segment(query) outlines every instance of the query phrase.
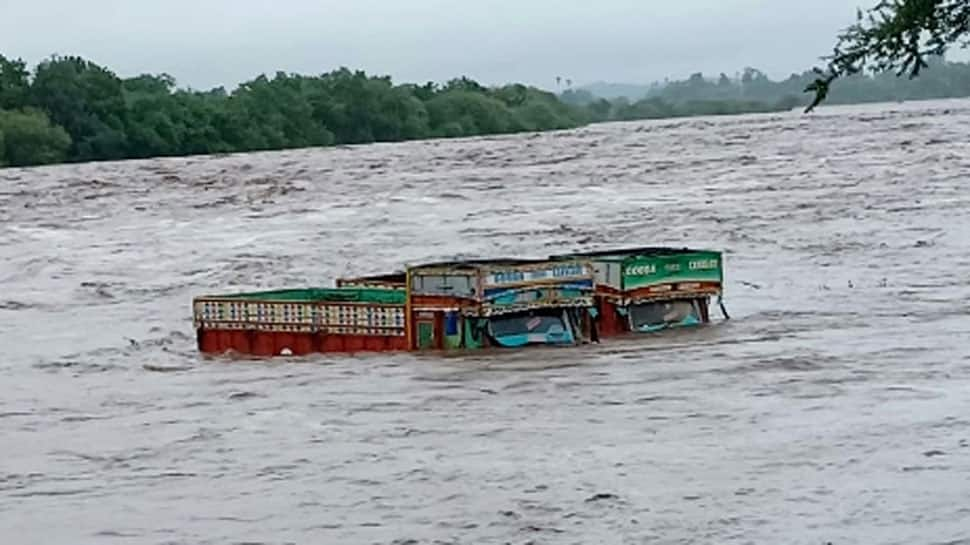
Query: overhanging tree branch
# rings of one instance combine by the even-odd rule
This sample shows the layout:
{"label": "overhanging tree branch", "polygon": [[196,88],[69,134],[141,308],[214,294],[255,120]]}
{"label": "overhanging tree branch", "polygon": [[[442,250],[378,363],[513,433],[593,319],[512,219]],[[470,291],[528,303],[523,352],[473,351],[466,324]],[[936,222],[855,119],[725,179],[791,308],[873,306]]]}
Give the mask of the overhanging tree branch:
{"label": "overhanging tree branch", "polygon": [[832,54],[822,58],[828,62],[824,69],[814,69],[819,77],[805,88],[805,92],[815,92],[815,98],[805,111],[809,112],[826,99],[832,84],[836,79],[868,70],[874,73],[892,71],[898,76],[908,73],[910,78],[918,77],[922,69],[928,67],[926,57],[943,55],[953,44],[965,47],[970,43],[970,0],[881,0],[878,4],[864,13],[858,9],[856,23],[843,30],[839,35]]}

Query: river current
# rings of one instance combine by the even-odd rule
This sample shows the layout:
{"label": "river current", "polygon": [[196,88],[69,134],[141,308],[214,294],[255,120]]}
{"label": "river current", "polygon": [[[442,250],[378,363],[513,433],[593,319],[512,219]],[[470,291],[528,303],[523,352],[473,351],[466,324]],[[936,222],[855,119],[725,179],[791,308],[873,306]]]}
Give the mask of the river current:
{"label": "river current", "polygon": [[[264,153],[0,170],[0,542],[19,545],[134,544],[568,544],[605,543],[968,544],[970,535],[970,100],[823,108],[815,112],[606,124],[553,133]],[[441,357],[424,355],[316,356],[268,361],[202,357],[196,350],[189,303],[196,295],[269,288],[330,285],[336,276],[392,271],[408,262],[457,257],[527,256],[631,245],[679,245],[724,250],[728,319],[706,327],[576,348]]]}

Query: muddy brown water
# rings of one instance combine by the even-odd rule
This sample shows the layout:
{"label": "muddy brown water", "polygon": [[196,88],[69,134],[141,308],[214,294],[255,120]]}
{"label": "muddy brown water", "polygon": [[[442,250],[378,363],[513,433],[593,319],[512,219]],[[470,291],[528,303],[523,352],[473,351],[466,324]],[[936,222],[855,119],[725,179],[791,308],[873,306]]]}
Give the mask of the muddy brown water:
{"label": "muddy brown water", "polygon": [[[561,133],[269,153],[0,170],[0,540],[10,544],[444,543],[968,543],[970,531],[970,100],[830,108],[817,112],[599,125]],[[541,255],[573,249],[650,244],[691,245],[725,250],[727,307],[733,319],[710,327],[595,346],[442,358],[409,354],[251,361],[201,357],[195,351],[189,304],[194,295],[249,289],[328,284],[338,275],[386,272],[405,262],[461,256]]]}

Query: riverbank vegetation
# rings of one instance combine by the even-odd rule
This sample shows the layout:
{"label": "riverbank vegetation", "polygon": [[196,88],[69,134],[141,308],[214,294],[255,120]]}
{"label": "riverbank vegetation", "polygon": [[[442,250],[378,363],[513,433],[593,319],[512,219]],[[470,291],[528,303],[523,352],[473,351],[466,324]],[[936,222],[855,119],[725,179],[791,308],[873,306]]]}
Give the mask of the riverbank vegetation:
{"label": "riverbank vegetation", "polygon": [[[684,81],[666,82],[646,89],[643,97],[600,97],[587,90],[568,90],[560,94],[518,84],[490,88],[464,77],[441,84],[396,84],[389,78],[343,68],[319,75],[308,76],[280,72],[272,76],[261,75],[229,91],[219,88],[203,91],[181,88],[166,74],[121,78],[109,69],[79,57],[51,57],[30,70],[24,62],[0,57],[0,165],[25,166],[57,163],[237,152],[540,131],[571,128],[594,122],[783,111],[804,105],[805,74],[775,83],[753,68],[738,77],[709,79],[698,73]],[[970,66],[943,62],[923,84],[935,90],[909,97],[970,96]],[[856,86],[845,85],[840,91],[849,102],[898,96],[884,91],[890,80],[857,75]]]}
{"label": "riverbank vegetation", "polygon": [[108,69],[78,57],[57,57],[41,62],[31,74],[23,62],[0,58],[0,132],[5,143],[0,149],[0,161],[16,166],[61,162],[208,154],[491,134],[571,128],[591,121],[586,110],[562,102],[554,93],[522,85],[487,88],[464,77],[442,84],[395,84],[389,79],[343,68],[317,76],[278,73],[270,77],[262,75],[230,91],[220,88],[204,91],[177,88],[175,80],[166,74],[120,78]]}

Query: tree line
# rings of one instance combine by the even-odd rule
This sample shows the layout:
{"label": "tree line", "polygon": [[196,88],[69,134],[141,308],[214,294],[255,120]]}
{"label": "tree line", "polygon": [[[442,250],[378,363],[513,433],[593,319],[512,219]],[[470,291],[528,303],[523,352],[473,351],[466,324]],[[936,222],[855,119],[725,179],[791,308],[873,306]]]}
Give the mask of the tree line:
{"label": "tree line", "polygon": [[201,91],[177,88],[175,80],[166,74],[121,78],[108,69],[77,56],[53,57],[38,64],[31,73],[23,61],[0,57],[0,164],[20,166],[65,162],[191,155],[394,141],[442,137],[455,137],[572,128],[590,121],[584,110],[564,103],[553,93],[520,84],[489,88],[467,78],[456,78],[444,84],[395,84],[389,79],[343,68],[317,76],[278,73],[271,77],[262,75],[228,92],[223,88]]}
{"label": "tree line", "polygon": [[[613,90],[608,86],[595,86],[588,89],[569,90],[563,93],[561,99],[569,103],[611,112],[608,117],[619,119],[634,119],[667,117],[713,113],[738,113],[760,111],[784,110],[807,105],[812,98],[803,92],[818,78],[814,70],[792,75],[776,82],[759,70],[751,67],[732,77],[722,73],[717,78],[710,78],[701,73],[695,73],[685,80],[659,82],[649,86],[618,86],[624,93],[634,96],[614,98],[608,107],[605,103],[594,106],[600,99],[596,93],[608,94]],[[918,79],[900,78],[890,71],[871,74],[856,73],[845,77],[827,93],[826,103],[833,105],[965,97],[970,95],[970,63],[946,62],[941,56],[930,56],[925,60],[929,70],[924,70]]]}
{"label": "tree line", "polygon": [[[810,71],[777,83],[750,67],[740,77],[709,79],[698,73],[683,81],[666,82],[646,89],[643,97],[606,99],[583,90],[568,90],[559,95],[520,83],[489,88],[463,76],[441,84],[395,84],[390,78],[342,68],[313,77],[279,72],[271,77],[260,75],[229,92],[221,87],[205,91],[178,88],[174,79],[166,74],[122,78],[106,68],[77,56],[51,57],[30,70],[24,62],[0,56],[0,165],[25,166],[69,162],[240,152],[566,129],[594,122],[785,111],[808,102],[803,91],[813,75]],[[837,103],[960,96],[970,95],[970,65],[933,60],[921,80],[902,80],[890,74],[849,76],[828,98]]]}

